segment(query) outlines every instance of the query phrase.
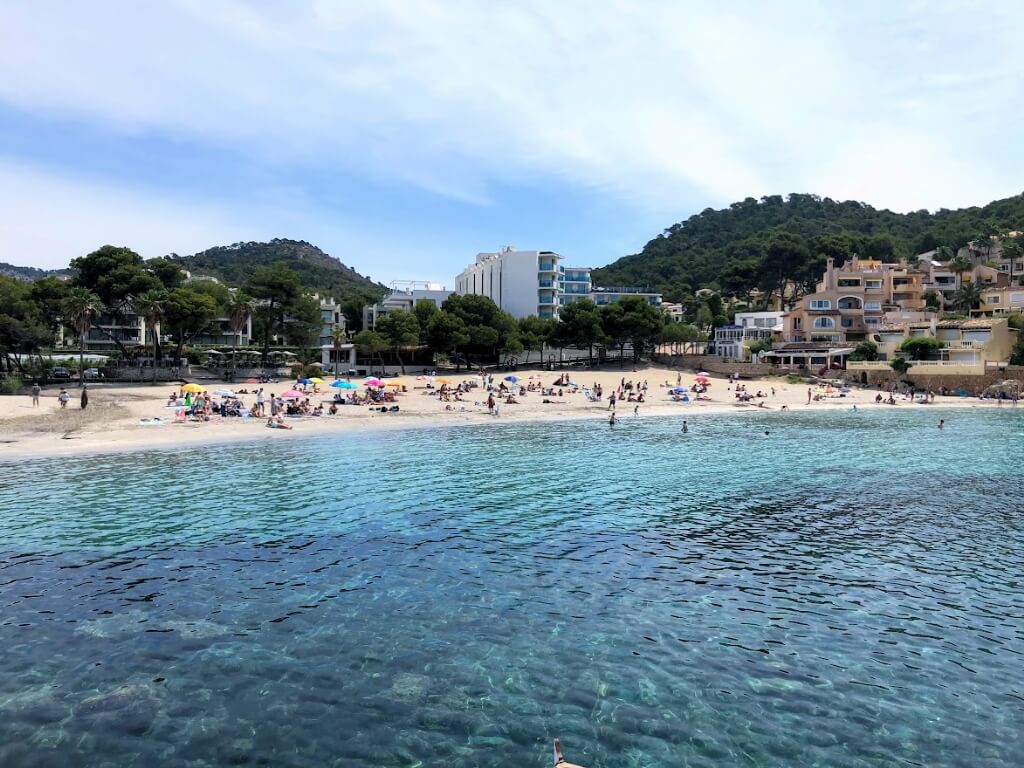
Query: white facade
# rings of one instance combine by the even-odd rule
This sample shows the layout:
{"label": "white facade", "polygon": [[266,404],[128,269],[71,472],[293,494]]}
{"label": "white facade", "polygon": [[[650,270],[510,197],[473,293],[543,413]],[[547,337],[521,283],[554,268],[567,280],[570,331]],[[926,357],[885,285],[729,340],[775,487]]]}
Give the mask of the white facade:
{"label": "white facade", "polygon": [[741,312],[735,314],[734,324],[743,328],[755,328],[768,329],[781,334],[784,329],[783,312],[777,312],[765,311],[763,312]]}
{"label": "white facade", "polygon": [[379,303],[364,307],[363,314],[363,327],[367,330],[374,330],[379,320],[393,311],[400,310],[411,312],[418,301],[423,300],[431,301],[440,309],[442,304],[454,291],[447,290],[441,283],[422,281],[398,281],[391,284],[392,292],[383,298]]}
{"label": "white facade", "polygon": [[556,318],[560,304],[561,284],[560,255],[550,251],[518,250],[508,245],[497,253],[479,253],[474,262],[456,277],[456,292],[463,295],[482,295],[491,298],[497,306],[518,318],[534,315],[544,318]]}

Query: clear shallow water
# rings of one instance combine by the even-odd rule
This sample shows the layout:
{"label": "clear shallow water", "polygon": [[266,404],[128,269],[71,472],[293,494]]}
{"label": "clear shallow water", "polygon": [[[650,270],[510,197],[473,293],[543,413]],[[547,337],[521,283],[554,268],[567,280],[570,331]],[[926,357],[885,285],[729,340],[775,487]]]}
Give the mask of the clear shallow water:
{"label": "clear shallow water", "polygon": [[[627,419],[612,431],[603,421],[386,432],[248,446],[7,464],[0,475],[0,760],[2,766],[548,766],[550,737],[560,735],[571,759],[594,768],[628,766],[989,766],[1020,766],[1024,745],[1024,510],[1019,489],[1024,413],[865,409],[860,413],[693,416],[693,433],[680,436],[677,422]],[[943,433],[933,427],[941,415],[951,423]]]}

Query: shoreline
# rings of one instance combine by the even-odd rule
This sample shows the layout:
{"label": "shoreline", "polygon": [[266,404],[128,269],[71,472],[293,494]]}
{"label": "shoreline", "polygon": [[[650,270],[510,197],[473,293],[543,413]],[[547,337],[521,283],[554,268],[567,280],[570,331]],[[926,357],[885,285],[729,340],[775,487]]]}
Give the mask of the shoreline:
{"label": "shoreline", "polygon": [[[350,415],[308,417],[294,420],[292,430],[268,430],[262,418],[246,423],[235,420],[219,423],[165,424],[161,426],[143,426],[136,422],[122,423],[108,430],[85,430],[73,437],[62,436],[57,432],[10,432],[0,435],[0,465],[28,458],[90,457],[128,453],[173,452],[207,446],[243,445],[260,448],[266,441],[299,440],[337,435],[355,435],[388,431],[450,427],[475,427],[607,420],[610,411],[604,403],[586,403],[575,409],[534,410],[526,412],[505,411],[497,417],[481,412],[419,412],[411,411],[389,414],[369,412],[361,408]],[[785,412],[778,404],[765,408],[728,402],[692,403],[688,405],[659,401],[640,404],[639,417],[645,419],[690,419],[727,414],[814,413],[851,409],[854,405],[866,412],[911,408],[954,412],[972,409],[1006,408],[1015,413],[1016,407],[968,398],[942,398],[929,405],[900,401],[895,406],[875,403],[856,397],[794,405],[787,403]],[[619,420],[632,421],[632,402],[617,411]],[[859,395],[876,390],[853,390]]]}

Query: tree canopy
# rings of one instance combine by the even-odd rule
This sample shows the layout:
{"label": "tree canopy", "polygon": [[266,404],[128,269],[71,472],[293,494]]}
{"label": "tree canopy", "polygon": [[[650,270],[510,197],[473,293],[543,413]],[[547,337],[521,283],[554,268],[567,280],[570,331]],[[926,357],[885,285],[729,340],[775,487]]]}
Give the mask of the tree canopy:
{"label": "tree canopy", "polygon": [[982,207],[901,214],[853,201],[838,201],[809,194],[789,194],[746,199],[721,210],[709,209],[671,226],[644,246],[643,250],[593,272],[593,281],[606,285],[637,285],[660,291],[671,301],[682,301],[703,286],[739,295],[755,289],[776,292],[782,279],[801,284],[820,277],[826,257],[834,258],[838,265],[854,255],[892,260],[946,246],[953,251],[973,241],[989,245],[988,235],[1009,230],[1024,230],[1024,194],[997,201]]}

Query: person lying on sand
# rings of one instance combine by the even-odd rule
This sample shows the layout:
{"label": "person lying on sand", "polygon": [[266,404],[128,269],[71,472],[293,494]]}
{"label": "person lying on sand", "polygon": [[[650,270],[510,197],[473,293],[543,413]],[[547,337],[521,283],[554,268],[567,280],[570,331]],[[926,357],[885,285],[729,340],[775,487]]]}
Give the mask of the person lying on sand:
{"label": "person lying on sand", "polygon": [[272,428],[291,430],[293,427],[284,423],[283,417],[279,415],[268,419],[266,426]]}

